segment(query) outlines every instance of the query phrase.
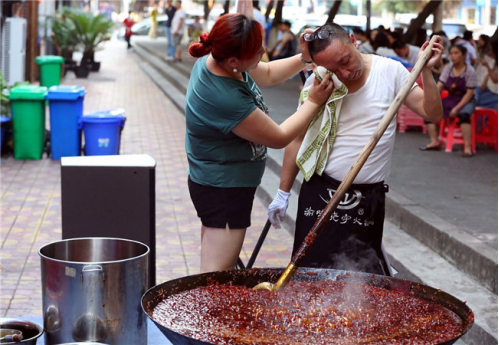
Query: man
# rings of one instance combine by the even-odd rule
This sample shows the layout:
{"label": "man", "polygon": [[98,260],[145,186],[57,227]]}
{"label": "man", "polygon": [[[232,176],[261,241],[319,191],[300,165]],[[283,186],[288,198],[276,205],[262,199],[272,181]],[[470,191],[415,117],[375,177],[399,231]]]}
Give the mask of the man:
{"label": "man", "polygon": [[282,35],[280,40],[276,42],[274,47],[271,52],[270,60],[276,60],[285,58],[290,57],[296,55],[296,36],[290,31],[291,25],[290,21],[285,21],[278,24],[278,28]]}
{"label": "man", "polygon": [[415,65],[418,60],[419,50],[421,49],[413,45],[407,44],[400,40],[395,40],[392,45],[392,48],[398,56],[406,60],[410,65],[415,66]]}
{"label": "man", "polygon": [[[349,34],[339,25],[333,23],[322,26],[315,31],[307,30],[301,38],[300,43],[303,58],[333,72],[349,91],[340,104],[341,111],[336,123],[332,147],[325,164],[317,164],[313,174],[308,181],[303,182],[299,197],[293,253],[294,255],[331,197],[348,172],[408,77],[409,72],[399,62],[372,54],[362,54],[357,50],[358,44],[353,34]],[[391,275],[390,266],[381,245],[382,241],[386,186],[384,182],[389,173],[397,121],[393,119],[356,178],[324,230],[315,241],[300,265],[306,267],[328,267],[368,272],[378,274]],[[428,121],[438,122],[442,119],[443,113],[439,92],[430,69],[440,58],[443,50],[440,37],[433,48],[432,57],[427,63],[421,75],[424,86],[424,91],[415,84],[403,103]],[[305,133],[286,147],[282,168],[281,179],[277,196],[269,207],[269,218],[275,227],[282,221],[288,204],[289,192],[299,170],[295,162]],[[305,89],[314,79],[313,74],[304,85]],[[426,49],[428,43],[424,43],[422,50]]]}
{"label": "man", "polygon": [[173,41],[175,48],[175,57],[174,62],[181,62],[181,48],[180,44],[184,33],[184,25],[186,17],[186,12],[182,9],[181,5],[182,5],[180,0],[177,0],[175,3],[176,11],[173,18],[171,30],[172,30]]}
{"label": "man", "polygon": [[166,60],[168,61],[172,61],[174,59],[175,55],[175,46],[173,40],[172,32],[171,29],[172,21],[176,11],[176,6],[175,8],[172,4],[172,0],[167,0],[167,6],[165,10],[165,14],[167,15],[166,27],[167,47],[167,56]]}
{"label": "man", "polygon": [[460,45],[464,46],[467,50],[466,58],[465,62],[467,65],[474,66],[476,62],[477,57],[476,50],[473,38],[473,33],[470,31],[465,31],[462,38],[457,38],[455,42],[456,45]]}

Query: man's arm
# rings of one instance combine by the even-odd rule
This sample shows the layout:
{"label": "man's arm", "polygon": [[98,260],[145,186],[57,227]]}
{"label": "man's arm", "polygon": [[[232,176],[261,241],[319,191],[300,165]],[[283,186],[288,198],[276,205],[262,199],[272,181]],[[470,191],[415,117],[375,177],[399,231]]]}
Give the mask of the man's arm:
{"label": "man's arm", "polygon": [[[439,61],[443,51],[442,40],[439,36],[437,40],[434,44],[432,55],[421,73],[423,86],[423,90],[419,87],[415,87],[409,94],[404,102],[410,109],[429,121],[436,123],[440,122],[443,117],[443,109],[439,90],[431,72],[431,70]],[[425,42],[420,52],[420,56],[427,47],[429,42]]]}

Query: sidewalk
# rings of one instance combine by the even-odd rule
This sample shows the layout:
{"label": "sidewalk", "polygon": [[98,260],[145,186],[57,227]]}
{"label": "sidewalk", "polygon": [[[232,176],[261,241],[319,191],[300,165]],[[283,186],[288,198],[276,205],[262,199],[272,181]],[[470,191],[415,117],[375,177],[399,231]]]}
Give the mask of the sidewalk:
{"label": "sidewalk", "polygon": [[[126,108],[126,123],[121,140],[121,154],[148,154],[156,160],[156,184],[157,284],[182,276],[199,273],[200,233],[200,224],[190,200],[186,186],[187,176],[187,164],[184,148],[185,118],[153,82],[138,66],[137,55],[131,50],[127,51],[122,42],[112,41],[107,43],[104,51],[98,52],[96,58],[103,63],[100,72],[91,74],[88,80],[75,78],[70,71],[63,83],[67,85],[83,85],[87,90],[84,107],[85,113],[119,107]],[[0,236],[1,240],[0,261],[3,268],[0,272],[0,312],[1,316],[16,317],[42,316],[41,278],[38,249],[49,242],[61,240],[61,211],[60,162],[45,158],[38,161],[25,161],[15,160],[11,157],[2,157],[1,164],[2,219]],[[286,266],[289,262],[292,239],[286,231],[270,231],[254,266],[265,267]],[[266,221],[266,207],[256,199],[252,216],[252,225],[248,230],[241,259],[247,261]]]}

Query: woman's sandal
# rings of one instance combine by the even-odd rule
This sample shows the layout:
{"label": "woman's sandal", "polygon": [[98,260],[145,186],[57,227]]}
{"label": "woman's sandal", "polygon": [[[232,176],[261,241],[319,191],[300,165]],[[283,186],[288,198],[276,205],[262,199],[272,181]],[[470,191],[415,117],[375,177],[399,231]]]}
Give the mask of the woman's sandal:
{"label": "woman's sandal", "polygon": [[419,147],[419,150],[424,151],[440,151],[440,146],[435,146],[429,147],[425,145],[426,146],[423,146]]}

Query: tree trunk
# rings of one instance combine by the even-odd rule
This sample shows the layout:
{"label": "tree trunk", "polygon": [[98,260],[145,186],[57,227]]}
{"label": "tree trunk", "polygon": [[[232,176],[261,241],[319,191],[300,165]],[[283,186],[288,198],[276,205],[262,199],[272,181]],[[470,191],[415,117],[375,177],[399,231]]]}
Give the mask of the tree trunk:
{"label": "tree trunk", "polygon": [[277,0],[277,4],[275,14],[274,19],[272,23],[272,28],[276,27],[278,23],[280,23],[282,20],[282,14],[283,10],[284,0]]}
{"label": "tree trunk", "polygon": [[230,2],[231,2],[230,0],[226,0],[224,4],[223,10],[224,8],[224,13],[222,14],[228,14],[230,9]]}
{"label": "tree trunk", "polygon": [[424,8],[418,16],[417,18],[412,21],[403,37],[403,41],[407,43],[413,41],[419,29],[425,26],[424,25],[428,16],[434,12],[437,7],[441,4],[442,0],[431,0]]}
{"label": "tree trunk", "polygon": [[274,1],[276,0],[270,0],[267,7],[266,11],[265,16],[267,22],[269,21],[269,17],[274,5]]}
{"label": "tree trunk", "polygon": [[330,10],[329,13],[326,23],[330,23],[334,22],[334,19],[340,7],[342,1],[340,0],[335,0],[333,5]]}
{"label": "tree trunk", "polygon": [[213,0],[207,0],[209,1],[204,1],[204,22],[207,23],[208,21],[209,15],[213,6]]}
{"label": "tree trunk", "polygon": [[372,30],[371,29],[371,0],[366,0],[366,31]]}

